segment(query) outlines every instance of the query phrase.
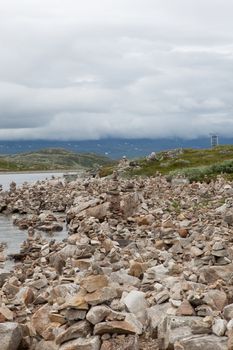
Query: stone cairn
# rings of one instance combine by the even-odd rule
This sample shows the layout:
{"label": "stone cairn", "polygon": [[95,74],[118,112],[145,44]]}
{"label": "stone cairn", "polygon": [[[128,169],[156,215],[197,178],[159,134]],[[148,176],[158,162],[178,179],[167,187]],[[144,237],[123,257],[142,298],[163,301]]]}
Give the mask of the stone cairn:
{"label": "stone cairn", "polygon": [[[0,350],[160,350],[209,350],[233,350],[233,183],[220,177],[208,184],[203,183],[169,182],[161,175],[149,178],[124,179],[115,174],[111,177],[77,179],[71,182],[55,179],[20,186],[12,185],[9,192],[0,191],[0,212],[5,215],[12,215],[13,224],[29,233],[19,252],[10,257],[16,261],[11,271],[4,269],[4,263],[8,261],[7,246],[1,241],[0,249]],[[67,231],[62,242],[56,239],[56,233]]]}

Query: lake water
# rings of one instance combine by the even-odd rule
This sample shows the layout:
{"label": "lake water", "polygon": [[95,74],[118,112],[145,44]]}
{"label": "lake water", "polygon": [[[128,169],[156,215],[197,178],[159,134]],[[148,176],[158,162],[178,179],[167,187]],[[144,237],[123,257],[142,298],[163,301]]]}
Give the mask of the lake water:
{"label": "lake water", "polygon": [[[7,247],[4,251],[4,255],[12,254],[20,252],[20,246],[27,237],[27,230],[19,230],[18,227],[13,225],[11,216],[0,215],[0,243],[6,243]],[[54,176],[55,177],[62,177],[64,173],[56,173],[53,172],[49,173],[18,173],[0,174],[0,183],[3,187],[3,190],[8,190],[11,182],[13,181],[19,186],[26,182],[31,183],[35,182],[39,180],[50,179]],[[54,233],[55,234],[51,236],[44,233],[43,234],[48,240],[55,239],[59,241],[67,237],[67,231],[65,225],[63,231]],[[14,265],[14,261],[7,260],[4,264],[0,265],[0,272],[5,271],[11,270]]]}
{"label": "lake water", "polygon": [[11,182],[13,181],[18,185],[16,186],[21,185],[25,182],[31,183],[42,180],[46,179],[50,179],[53,177],[51,176],[58,177],[63,177],[63,173],[53,172],[49,173],[45,172],[43,173],[8,173],[0,174],[0,183],[3,187],[3,190],[8,190]]}
{"label": "lake water", "polygon": [[[13,221],[11,216],[7,216],[0,214],[0,243],[6,243],[6,247],[4,251],[5,256],[12,254],[19,253],[21,244],[27,239],[27,230],[19,230],[17,226],[13,225]],[[56,232],[51,235],[43,232],[40,232],[42,236],[46,238],[49,242],[52,238],[53,239],[60,241],[67,237],[67,229],[64,223],[63,231]],[[14,261],[8,260],[2,264],[0,262],[0,273],[3,271],[10,271],[14,265]]]}

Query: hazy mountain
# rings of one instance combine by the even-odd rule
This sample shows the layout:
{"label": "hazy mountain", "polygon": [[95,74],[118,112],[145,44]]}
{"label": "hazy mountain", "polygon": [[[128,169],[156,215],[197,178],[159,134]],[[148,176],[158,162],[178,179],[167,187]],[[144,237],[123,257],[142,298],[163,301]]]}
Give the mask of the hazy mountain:
{"label": "hazy mountain", "polygon": [[[42,140],[30,141],[26,140],[14,141],[0,141],[0,154],[11,154],[34,151],[44,148],[63,148],[77,152],[86,153],[93,152],[102,155],[106,155],[113,159],[118,159],[125,155],[129,158],[139,157],[147,155],[153,151],[157,151],[182,147],[185,148],[206,148],[210,147],[210,138],[202,138],[190,140],[186,140],[178,138],[170,139],[108,139],[84,141],[58,141]],[[233,138],[219,138],[220,144],[233,144]]]}

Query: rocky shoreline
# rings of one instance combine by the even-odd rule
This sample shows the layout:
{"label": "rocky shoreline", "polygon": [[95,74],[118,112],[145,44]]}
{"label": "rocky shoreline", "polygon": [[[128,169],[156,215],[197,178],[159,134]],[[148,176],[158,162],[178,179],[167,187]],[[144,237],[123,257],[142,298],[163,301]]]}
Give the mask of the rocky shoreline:
{"label": "rocky shoreline", "polygon": [[[189,350],[210,349],[220,350],[233,349],[233,183],[227,182],[220,177],[210,184],[186,183],[170,184],[162,175],[152,178],[122,179],[115,175],[110,178],[78,179],[69,183],[61,179],[43,181],[18,187],[14,183],[8,192],[1,192],[0,213],[19,215],[14,220],[14,224],[28,232],[28,237],[19,253],[14,258],[18,261],[13,272],[0,274],[0,350],[117,350],[162,349]],[[62,229],[65,221],[69,235],[63,242],[47,241],[40,232],[53,233]],[[4,253],[0,253],[0,257],[4,261]]]}

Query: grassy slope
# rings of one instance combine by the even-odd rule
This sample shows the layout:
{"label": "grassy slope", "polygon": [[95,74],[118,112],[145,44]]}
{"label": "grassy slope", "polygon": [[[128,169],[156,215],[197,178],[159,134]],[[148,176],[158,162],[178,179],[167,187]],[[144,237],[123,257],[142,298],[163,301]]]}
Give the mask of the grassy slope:
{"label": "grassy slope", "polygon": [[140,169],[131,171],[131,175],[142,175],[153,176],[158,171],[163,174],[173,176],[179,174],[186,176],[192,181],[196,181],[214,178],[219,174],[222,173],[228,174],[228,177],[233,177],[233,146],[220,146],[213,149],[184,149],[182,154],[173,159],[166,158],[166,152],[159,153],[159,161],[148,161],[145,159],[139,160]]}
{"label": "grassy slope", "polygon": [[33,171],[48,170],[76,170],[84,168],[91,168],[99,166],[106,164],[110,162],[109,158],[102,156],[94,154],[89,153],[85,154],[77,153],[63,149],[56,149],[51,148],[49,149],[44,149],[39,151],[20,154],[4,156],[0,156],[0,171],[22,171],[29,170]]}
{"label": "grassy slope", "polygon": [[[233,146],[220,146],[213,149],[184,149],[182,154],[179,155],[174,158],[167,157],[167,152],[161,152],[157,154],[158,160],[150,161],[146,159],[139,159],[137,162],[139,166],[138,168],[132,168],[125,174],[129,176],[139,175],[146,176],[154,176],[158,172],[159,172],[170,177],[180,174],[186,176],[192,181],[201,181],[206,180],[208,181],[215,177],[219,174],[224,173],[228,178],[233,179]],[[102,167],[102,174],[107,174],[112,172],[113,168],[109,167]]]}

